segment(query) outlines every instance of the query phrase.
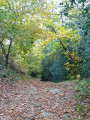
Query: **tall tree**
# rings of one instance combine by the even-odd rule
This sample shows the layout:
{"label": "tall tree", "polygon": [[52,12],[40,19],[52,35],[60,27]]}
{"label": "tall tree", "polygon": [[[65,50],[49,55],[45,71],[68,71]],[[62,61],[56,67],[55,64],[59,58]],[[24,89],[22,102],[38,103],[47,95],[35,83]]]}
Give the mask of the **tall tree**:
{"label": "tall tree", "polygon": [[[47,8],[44,7],[44,1],[40,0],[39,1],[35,0],[19,0],[21,1],[15,0],[1,0],[0,3],[0,22],[1,20],[0,27],[0,43],[3,55],[5,56],[6,60],[6,66],[8,66],[9,59],[10,53],[12,46],[16,44],[17,43],[24,42],[21,40],[27,40],[31,41],[28,43],[31,44],[41,35],[37,34],[43,31],[41,29],[40,26],[41,22],[40,24],[42,18],[39,16],[45,17],[45,15],[49,15],[47,11],[47,13],[43,10]],[[16,42],[17,41],[19,42]]]}
{"label": "tall tree", "polygon": [[63,21],[63,26],[67,28],[68,30],[68,28],[75,29],[79,29],[79,32],[78,33],[81,37],[80,45],[77,46],[78,51],[80,58],[81,56],[83,60],[82,69],[81,73],[82,77],[89,77],[90,73],[90,69],[89,71],[90,67],[89,65],[90,57],[89,53],[90,51],[90,41],[89,43],[90,39],[89,40],[90,36],[90,21],[89,23],[90,15],[90,2],[87,0],[72,0],[74,1],[70,0],[71,1],[64,0],[66,1],[62,1],[60,4],[60,7],[62,12],[61,15],[62,13],[64,20],[63,18],[64,23]]}

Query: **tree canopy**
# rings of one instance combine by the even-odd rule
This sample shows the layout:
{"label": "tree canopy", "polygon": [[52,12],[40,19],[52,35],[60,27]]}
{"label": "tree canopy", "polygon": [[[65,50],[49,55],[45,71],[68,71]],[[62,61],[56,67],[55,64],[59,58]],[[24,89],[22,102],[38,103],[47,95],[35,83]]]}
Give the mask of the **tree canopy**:
{"label": "tree canopy", "polygon": [[[54,77],[57,76],[56,79],[59,78],[61,79],[59,76],[64,76],[64,74],[66,74],[66,78],[62,77],[62,79],[75,79],[79,75],[80,77],[84,77],[84,72],[86,76],[89,75],[89,66],[87,72],[84,71],[86,71],[85,66],[88,66],[89,60],[88,56],[90,55],[88,53],[86,56],[86,51],[90,52],[89,51],[89,35],[90,31],[89,22],[90,9],[89,8],[90,4],[88,1],[84,0],[77,0],[67,1],[67,0],[60,2],[60,11],[57,9],[59,12],[54,12],[55,6],[53,0],[52,2],[48,2],[45,0],[1,0],[0,3],[0,46],[1,50],[0,51],[0,55],[4,58],[6,66],[13,63],[17,64],[23,71],[27,72],[31,75],[35,75],[40,74],[45,77]],[[46,65],[48,70],[48,75],[44,76],[44,71],[46,71]],[[61,75],[61,71],[63,71],[63,74]],[[59,66],[58,70],[57,66]],[[56,72],[59,71],[58,73]]]}

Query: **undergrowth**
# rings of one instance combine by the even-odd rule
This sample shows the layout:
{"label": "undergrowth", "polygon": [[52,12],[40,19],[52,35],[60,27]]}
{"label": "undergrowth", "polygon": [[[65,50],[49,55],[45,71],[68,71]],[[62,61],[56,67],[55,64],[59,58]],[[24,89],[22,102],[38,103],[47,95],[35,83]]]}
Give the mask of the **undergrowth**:
{"label": "undergrowth", "polygon": [[14,71],[8,68],[3,67],[3,65],[0,65],[0,79],[4,81],[11,81],[15,82],[15,81],[19,80],[18,74]]}
{"label": "undergrowth", "polygon": [[90,117],[89,115],[89,111],[90,105],[89,107],[90,103],[89,104],[90,100],[89,102],[90,98],[90,80],[89,79],[87,80],[82,80],[77,83],[77,87],[75,89],[75,94],[76,92],[75,97],[77,101],[77,105],[76,103],[75,109],[76,113],[82,117],[82,119],[86,120],[87,119]]}

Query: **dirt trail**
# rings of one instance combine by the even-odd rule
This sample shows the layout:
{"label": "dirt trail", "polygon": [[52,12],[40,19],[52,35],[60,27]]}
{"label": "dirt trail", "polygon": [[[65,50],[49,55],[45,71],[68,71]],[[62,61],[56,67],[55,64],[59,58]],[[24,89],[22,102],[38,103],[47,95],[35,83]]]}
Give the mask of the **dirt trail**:
{"label": "dirt trail", "polygon": [[74,83],[70,82],[55,83],[49,82],[44,82],[37,79],[36,80],[28,81],[20,81],[13,84],[14,83],[8,83],[4,82],[0,83],[0,120],[74,120],[75,116],[74,112],[74,108],[75,102],[73,98],[74,93],[72,89],[74,87]]}

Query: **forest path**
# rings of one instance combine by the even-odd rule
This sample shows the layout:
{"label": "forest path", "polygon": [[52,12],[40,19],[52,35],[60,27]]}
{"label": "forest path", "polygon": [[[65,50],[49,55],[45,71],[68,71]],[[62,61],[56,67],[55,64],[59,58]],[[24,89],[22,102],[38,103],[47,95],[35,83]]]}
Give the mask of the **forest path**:
{"label": "forest path", "polygon": [[75,120],[74,117],[75,119],[74,109],[75,101],[73,97],[74,93],[73,91],[73,87],[75,87],[74,83],[66,81],[67,82],[56,83],[40,81],[39,79],[34,79],[36,80],[26,81],[19,81],[13,84],[14,83],[10,83],[4,82],[0,83],[0,120]]}

